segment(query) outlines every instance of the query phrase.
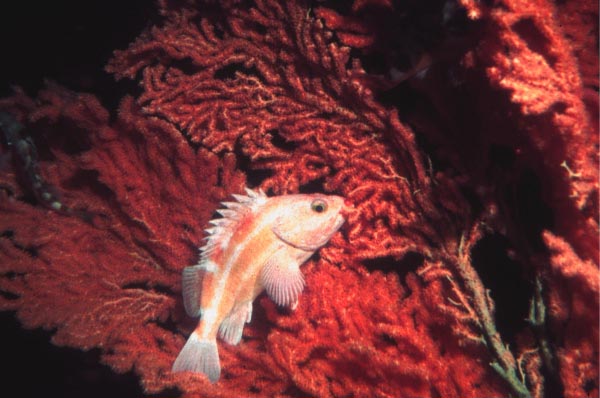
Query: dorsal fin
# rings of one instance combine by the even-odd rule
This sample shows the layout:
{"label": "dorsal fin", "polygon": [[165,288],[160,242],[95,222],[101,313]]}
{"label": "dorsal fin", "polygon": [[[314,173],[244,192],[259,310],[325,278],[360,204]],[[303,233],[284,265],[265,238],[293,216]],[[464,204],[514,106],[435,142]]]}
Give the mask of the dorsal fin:
{"label": "dorsal fin", "polygon": [[236,202],[222,202],[223,208],[216,210],[223,217],[210,220],[211,227],[204,230],[209,234],[205,238],[206,244],[199,249],[201,253],[200,258],[199,265],[204,267],[207,271],[212,272],[217,265],[211,259],[211,255],[216,248],[225,249],[229,243],[230,239],[237,227],[239,221],[247,214],[252,211],[257,207],[265,203],[268,198],[262,190],[254,191],[245,187],[246,195],[242,195],[232,194]]}

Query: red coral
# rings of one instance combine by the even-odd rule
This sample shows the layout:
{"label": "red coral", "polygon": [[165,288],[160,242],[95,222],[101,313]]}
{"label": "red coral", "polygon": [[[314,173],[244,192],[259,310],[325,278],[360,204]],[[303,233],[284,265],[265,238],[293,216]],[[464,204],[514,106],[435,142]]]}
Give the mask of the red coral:
{"label": "red coral", "polygon": [[[120,78],[141,79],[141,95],[122,99],[114,120],[94,96],[74,93],[52,83],[33,101],[21,92],[1,101],[0,108],[21,122],[29,138],[38,145],[40,173],[46,187],[54,187],[62,204],[60,213],[31,198],[36,186],[18,166],[19,157],[1,171],[0,308],[15,311],[25,327],[55,329],[53,343],[86,349],[100,347],[103,361],[119,372],[134,370],[148,394],[175,387],[192,396],[445,396],[543,396],[545,389],[562,388],[566,396],[591,394],[598,389],[598,278],[596,236],[598,212],[597,132],[591,89],[598,88],[593,72],[598,60],[586,51],[594,40],[572,29],[580,19],[597,32],[595,21],[584,19],[597,8],[564,6],[561,14],[548,2],[503,1],[489,8],[467,1],[461,2],[472,20],[467,47],[447,58],[443,28],[426,41],[398,33],[398,18],[430,16],[431,9],[412,2],[356,1],[348,11],[326,4],[314,11],[300,1],[212,2],[158,2],[163,21],[145,32],[127,50],[117,51],[106,69]],[[194,321],[185,317],[180,300],[180,269],[195,262],[205,226],[219,202],[248,184],[278,194],[317,189],[343,195],[356,206],[344,229],[303,268],[308,285],[295,312],[284,312],[263,296],[239,346],[220,345],[222,379],[213,386],[200,375],[170,373],[171,365]],[[522,278],[532,279],[524,304],[514,299],[513,329],[501,325],[502,295],[486,286],[492,266],[477,262],[478,246],[500,234],[510,243],[501,256],[517,258]],[[554,215],[554,226],[543,220],[532,226],[522,204],[531,198]],[[508,167],[493,155],[494,147],[506,148],[514,159]],[[463,79],[434,80],[445,66],[463,74]],[[540,183],[540,193],[523,195],[523,181]],[[521,312],[531,299],[527,325],[516,324]],[[392,15],[379,24],[372,22],[385,13]],[[388,54],[380,64],[371,62],[379,54]],[[418,146],[409,122],[423,141]],[[449,16],[438,14],[442,26]],[[416,106],[397,107],[408,100]],[[17,126],[4,121],[3,130]]]}
{"label": "red coral", "polygon": [[[528,138],[530,149],[521,156],[539,157],[535,161],[535,167],[542,168],[547,200],[554,209],[556,229],[559,233],[569,237],[570,242],[586,258],[598,258],[598,246],[595,238],[598,209],[598,151],[594,146],[598,136],[598,125],[586,109],[583,83],[579,66],[567,37],[559,28],[562,22],[553,17],[560,12],[544,1],[506,1],[503,8],[498,8],[491,12],[495,37],[484,44],[490,47],[480,49],[484,62],[493,63],[486,69],[492,83],[510,92],[512,102],[518,105],[524,121],[520,129]],[[570,15],[576,17],[578,13],[590,8],[581,2],[584,9]],[[597,7],[587,12],[598,14]],[[587,62],[582,63],[583,68],[589,68]],[[587,35],[593,36],[593,29]]]}
{"label": "red coral", "polygon": [[565,396],[593,396],[598,394],[598,386],[596,382],[598,375],[597,363],[599,334],[598,326],[600,321],[598,314],[600,292],[597,266],[590,261],[580,259],[567,242],[546,231],[543,237],[551,252],[551,270],[553,279],[549,286],[549,304],[552,315],[552,321],[555,332],[559,334],[563,344],[558,351],[559,368],[565,387]]}

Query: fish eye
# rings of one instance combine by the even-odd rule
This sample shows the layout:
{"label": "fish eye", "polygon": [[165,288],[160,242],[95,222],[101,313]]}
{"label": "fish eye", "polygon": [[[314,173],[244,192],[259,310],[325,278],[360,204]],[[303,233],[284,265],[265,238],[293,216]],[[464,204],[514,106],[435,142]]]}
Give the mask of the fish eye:
{"label": "fish eye", "polygon": [[318,213],[322,213],[326,211],[327,209],[327,205],[325,201],[321,199],[315,199],[311,204],[311,208],[314,212]]}

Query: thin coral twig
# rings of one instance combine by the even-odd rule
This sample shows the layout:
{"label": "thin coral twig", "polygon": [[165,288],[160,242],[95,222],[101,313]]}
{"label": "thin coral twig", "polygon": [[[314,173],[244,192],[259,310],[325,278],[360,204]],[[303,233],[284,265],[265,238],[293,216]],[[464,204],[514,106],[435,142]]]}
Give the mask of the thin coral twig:
{"label": "thin coral twig", "polygon": [[532,398],[525,384],[517,375],[517,364],[512,353],[502,339],[496,327],[490,306],[488,304],[489,299],[484,286],[476,271],[471,264],[470,255],[470,243],[477,240],[475,238],[478,233],[476,229],[473,232],[471,237],[465,245],[465,235],[461,236],[456,264],[456,270],[463,281],[468,294],[473,298],[474,309],[483,327],[483,333],[486,341],[496,359],[489,365],[505,380],[512,390],[515,395],[520,398]]}

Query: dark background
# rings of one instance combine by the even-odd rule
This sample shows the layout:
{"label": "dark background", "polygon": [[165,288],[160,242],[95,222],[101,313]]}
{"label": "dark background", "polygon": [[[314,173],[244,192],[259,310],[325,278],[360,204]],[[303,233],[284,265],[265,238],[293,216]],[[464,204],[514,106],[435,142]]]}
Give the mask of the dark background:
{"label": "dark background", "polygon": [[1,2],[0,11],[0,96],[10,95],[12,85],[17,85],[25,89],[28,94],[33,95],[44,86],[44,80],[55,81],[75,91],[91,92],[99,96],[106,107],[110,108],[111,102],[118,101],[126,88],[138,86],[130,81],[116,82],[111,75],[103,70],[113,51],[126,48],[144,29],[159,20],[153,0],[90,0],[86,1],[68,0],[55,0],[48,2],[22,0],[18,2]]}
{"label": "dark background", "polygon": [[[137,83],[129,81],[115,82],[112,76],[104,72],[104,68],[114,49],[125,49],[144,28],[156,20],[154,0],[86,0],[69,0],[35,1],[3,1],[0,10],[0,97],[11,95],[13,85],[19,85],[32,97],[44,86],[45,79],[54,81],[72,90],[96,94],[106,108],[114,110],[123,94],[136,89]],[[22,329],[13,312],[0,313],[1,342],[0,347],[2,370],[1,377],[1,396],[36,397],[139,397],[144,396],[137,377],[131,372],[124,375],[115,374],[109,367],[101,364],[99,350],[86,351],[56,346],[50,343],[51,331]]]}

